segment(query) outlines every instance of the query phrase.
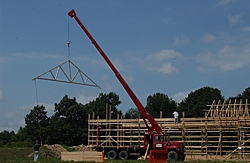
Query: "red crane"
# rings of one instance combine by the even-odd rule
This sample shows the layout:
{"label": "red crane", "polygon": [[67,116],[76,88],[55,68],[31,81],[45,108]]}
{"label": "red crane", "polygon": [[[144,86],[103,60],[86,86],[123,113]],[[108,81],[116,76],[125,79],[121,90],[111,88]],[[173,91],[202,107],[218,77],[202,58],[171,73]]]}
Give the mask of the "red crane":
{"label": "red crane", "polygon": [[[136,106],[143,117],[143,119],[148,129],[149,134],[150,133],[154,131],[155,131],[158,133],[160,133],[162,131],[160,127],[151,114],[147,112],[143,105],[141,103],[138,99],[134,93],[128,85],[124,79],[114,66],[107,56],[101,48],[88,31],[79,19],[76,14],[73,8],[68,14],[70,17],[75,19],[85,33],[88,37],[92,43],[96,48],[112,70],[120,82]],[[149,126],[146,120],[144,119],[146,119],[150,122],[151,126]]]}
{"label": "red crane", "polygon": [[[164,160],[168,159],[169,161],[184,160],[185,158],[185,148],[183,143],[179,142],[170,141],[167,137],[167,135],[161,133],[162,130],[151,114],[146,111],[146,110],[124,79],[114,66],[98,44],[91,35],[79,19],[73,9],[67,14],[72,18],[74,18],[88,37],[92,43],[96,48],[112,70],[117,78],[120,82],[142,115],[145,123],[147,127],[147,130],[144,135],[144,144],[143,148],[136,149],[133,147],[120,147],[118,148],[114,146],[105,148],[97,147],[96,148],[97,151],[101,151],[104,150],[106,156],[110,159],[116,159],[118,154],[119,159],[126,159],[133,154],[140,154],[138,155],[145,154],[146,157],[149,150],[153,156],[154,160]],[[147,119],[151,125],[149,127]]]}

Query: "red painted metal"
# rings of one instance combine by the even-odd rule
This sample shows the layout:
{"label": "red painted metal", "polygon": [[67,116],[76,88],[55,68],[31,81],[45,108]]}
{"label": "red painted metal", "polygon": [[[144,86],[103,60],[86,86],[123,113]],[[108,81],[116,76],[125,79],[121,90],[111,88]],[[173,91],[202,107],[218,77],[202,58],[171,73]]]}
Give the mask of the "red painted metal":
{"label": "red painted metal", "polygon": [[[162,131],[160,127],[151,114],[149,114],[131,89],[121,75],[117,70],[109,59],[98,44],[91,35],[79,19],[76,14],[73,8],[68,14],[71,18],[74,18],[88,37],[92,43],[96,48],[107,63],[110,67],[122,85],[138,109],[142,115],[145,123],[147,127],[149,132],[151,132],[155,131],[159,133]],[[146,119],[150,122],[151,126],[148,126],[147,122],[145,119]]]}
{"label": "red painted metal", "polygon": [[149,163],[167,163],[168,159],[168,151],[166,150],[150,150],[149,159]]}
{"label": "red painted metal", "polygon": [[96,145],[98,145],[99,138],[100,130],[101,127],[98,125],[97,126],[97,130],[96,141]]}

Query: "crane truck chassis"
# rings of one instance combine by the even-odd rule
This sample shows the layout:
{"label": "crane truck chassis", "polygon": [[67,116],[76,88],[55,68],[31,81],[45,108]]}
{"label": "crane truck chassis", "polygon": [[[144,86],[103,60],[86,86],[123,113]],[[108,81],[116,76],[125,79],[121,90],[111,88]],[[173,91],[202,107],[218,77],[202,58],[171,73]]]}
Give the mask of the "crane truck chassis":
{"label": "crane truck chassis", "polygon": [[[185,158],[185,145],[181,142],[170,141],[169,136],[165,134],[161,133],[162,130],[151,114],[146,111],[146,110],[119,72],[117,70],[101,48],[79,19],[75,12],[73,8],[68,14],[72,18],[74,18],[79,25],[93,44],[114,73],[117,78],[138,109],[142,116],[147,128],[144,135],[144,142],[142,147],[131,147],[109,146],[111,147],[95,146],[96,150],[100,152],[103,151],[106,157],[110,159],[120,159],[122,160],[138,158],[140,156],[148,155],[149,151],[155,156],[156,160],[159,155],[161,159],[163,155],[169,161],[175,161],[179,160],[183,161]],[[148,121],[151,125],[149,127]]]}
{"label": "crane truck chassis", "polygon": [[[150,150],[157,154],[158,153],[166,155],[169,161],[183,161],[185,158],[185,153],[184,155],[185,148],[183,143],[171,141],[169,139],[169,135],[161,134],[153,134],[152,137],[153,140],[144,140],[144,142],[153,143],[149,145],[147,144],[148,149],[143,146],[125,146],[127,147],[120,146],[95,146],[96,151],[101,152],[103,151],[106,157],[110,159],[118,159],[122,160],[131,159],[138,159],[138,157],[144,157],[147,152],[148,154]],[[144,139],[148,137],[146,136],[145,135]]]}

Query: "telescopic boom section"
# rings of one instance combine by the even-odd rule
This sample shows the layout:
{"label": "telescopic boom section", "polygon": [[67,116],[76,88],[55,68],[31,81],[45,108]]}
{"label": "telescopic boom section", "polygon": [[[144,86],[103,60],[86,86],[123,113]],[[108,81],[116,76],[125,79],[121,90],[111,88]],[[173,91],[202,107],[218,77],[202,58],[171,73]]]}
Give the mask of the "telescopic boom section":
{"label": "telescopic boom section", "polygon": [[[98,44],[91,35],[85,27],[81,22],[77,16],[73,8],[68,14],[70,17],[75,19],[85,33],[104,59],[110,67],[122,85],[134,103],[142,115],[144,117],[144,121],[147,127],[149,132],[153,132],[154,130],[159,133],[161,132],[161,128],[160,127],[151,114],[149,114],[141,103],[128,85],[121,75],[117,70],[109,59]],[[150,128],[148,125],[146,120],[145,119],[149,119],[148,120],[152,126]]]}

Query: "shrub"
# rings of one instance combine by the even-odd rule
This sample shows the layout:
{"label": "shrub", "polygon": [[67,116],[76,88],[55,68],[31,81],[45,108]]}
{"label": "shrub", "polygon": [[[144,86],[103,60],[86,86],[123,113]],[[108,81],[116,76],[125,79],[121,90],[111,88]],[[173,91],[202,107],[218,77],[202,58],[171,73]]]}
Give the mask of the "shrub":
{"label": "shrub", "polygon": [[33,147],[33,144],[29,141],[22,141],[18,142],[10,142],[5,145],[7,147],[16,147],[20,148],[21,146],[21,148],[26,147]]}

